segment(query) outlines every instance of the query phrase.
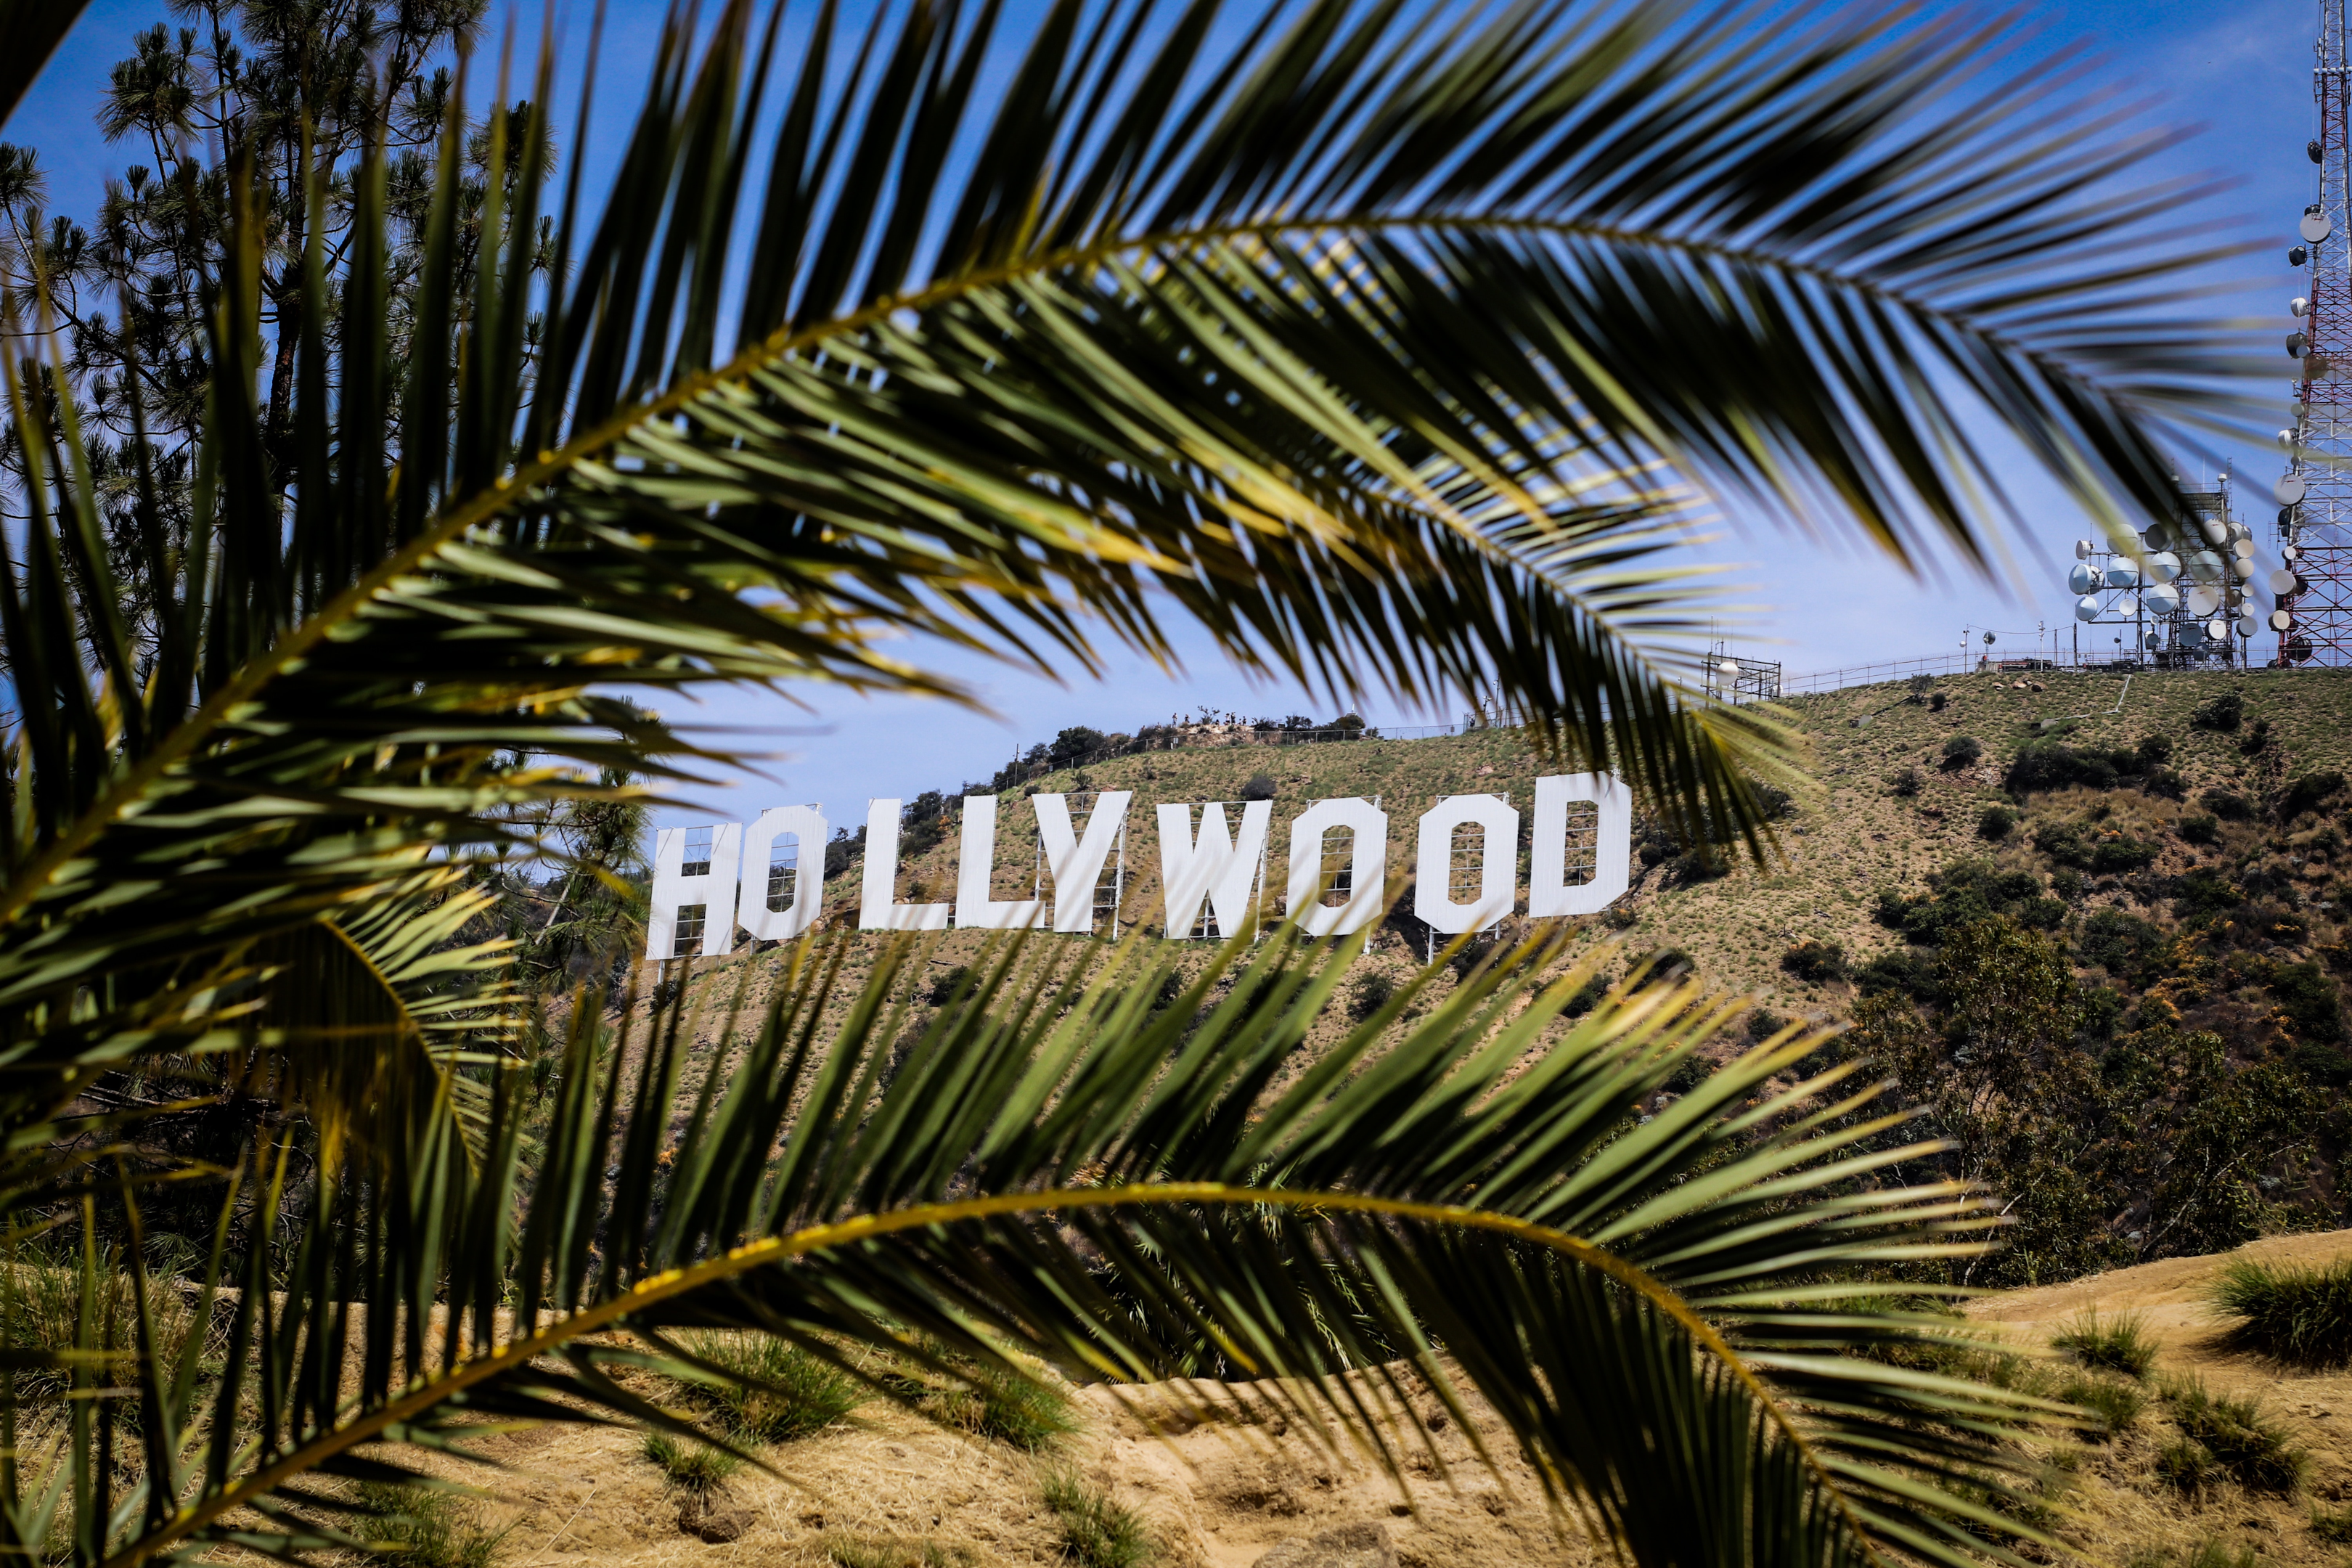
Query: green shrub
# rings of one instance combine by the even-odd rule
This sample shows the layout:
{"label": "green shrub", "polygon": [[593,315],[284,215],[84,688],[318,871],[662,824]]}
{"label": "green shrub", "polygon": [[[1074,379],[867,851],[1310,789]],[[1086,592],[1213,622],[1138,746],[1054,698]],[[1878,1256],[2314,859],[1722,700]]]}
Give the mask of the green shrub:
{"label": "green shrub", "polygon": [[[2333,1042],[2344,1038],[2345,1029],[2341,1000],[2334,983],[2315,960],[2279,965],[2273,970],[2268,985],[2300,1037]],[[2294,920],[2290,917],[2276,923],[2284,924]]]}
{"label": "green shrub", "polygon": [[1907,798],[1916,796],[1920,793],[1922,786],[1921,775],[1916,768],[1905,768],[1894,775],[1890,781],[1891,793],[1899,797]]}
{"label": "green shrub", "polygon": [[659,1468],[671,1483],[691,1491],[707,1490],[721,1483],[741,1465],[739,1457],[709,1444],[665,1431],[647,1431],[643,1437],[641,1448],[644,1457]]}
{"label": "green shrub", "polygon": [[1071,1471],[1050,1471],[1043,1479],[1043,1499],[1055,1516],[1066,1559],[1087,1568],[1133,1568],[1156,1554],[1157,1545],[1140,1516],[1118,1503],[1105,1489],[1096,1488]]}
{"label": "green shrub", "polygon": [[2186,921],[2208,919],[2232,910],[2245,902],[2242,890],[2211,869],[2198,868],[2174,879],[2171,888],[2176,915]]}
{"label": "green shrub", "polygon": [[2163,932],[2150,922],[2110,907],[2095,911],[2083,924],[2077,950],[2084,963],[2104,966],[2112,975],[2124,976],[2137,974],[2162,952],[2166,944]]}
{"label": "green shrub", "polygon": [[2295,1069],[2318,1083],[2338,1088],[2352,1086],[2352,1057],[2334,1046],[2313,1041],[2306,1041],[2298,1045],[2290,1055],[2289,1061]]}
{"label": "green shrub", "polygon": [[2213,731],[2234,731],[2239,727],[2243,712],[2243,698],[2236,689],[2230,689],[2207,700],[2193,710],[2189,721],[2192,727]]}
{"label": "green shrub", "polygon": [[943,1006],[951,1001],[967,978],[970,966],[958,964],[933,979],[926,995],[926,1001],[932,1006]]}
{"label": "green shrub", "polygon": [[1759,1042],[1769,1037],[1788,1026],[1790,1020],[1762,1008],[1750,1011],[1746,1021],[1746,1034],[1750,1042]]}
{"label": "green shrub", "polygon": [[1678,1095],[1686,1094],[1704,1084],[1716,1071],[1716,1064],[1704,1057],[1694,1052],[1684,1057],[1659,1087],[1665,1091]]}
{"label": "green shrub", "polygon": [[2169,1415],[2188,1442],[2198,1446],[2226,1473],[2249,1490],[2282,1494],[2294,1492],[2300,1485],[2309,1467],[2309,1454],[2294,1445],[2255,1400],[2214,1394],[2197,1378],[2173,1383],[2164,1393]]}
{"label": "green shrub", "polygon": [[2157,1454],[2154,1469],[2158,1479],[2186,1496],[2196,1496],[2228,1480],[2229,1473],[2210,1451],[2194,1440],[2183,1438],[2167,1443]]}
{"label": "green shrub", "polygon": [[837,1422],[864,1402],[867,1395],[856,1379],[815,1354],[773,1336],[761,1333],[711,1333],[688,1338],[684,1348],[724,1371],[762,1386],[697,1389],[697,1393],[718,1409],[726,1426],[735,1436],[758,1443],[781,1443],[813,1434]]}
{"label": "green shrub", "polygon": [[1808,939],[1786,950],[1780,961],[1781,967],[1798,979],[1811,983],[1843,980],[1847,973],[1847,961],[1842,946]]}
{"label": "green shrub", "polygon": [[2052,1337],[2053,1345],[2089,1369],[2120,1373],[2135,1378],[2143,1377],[2155,1362],[2158,1348],[2147,1332],[2145,1319],[2135,1312],[2102,1321],[2094,1309],[2082,1314]]}
{"label": "green shrub", "polygon": [[[1368,971],[1356,983],[1350,1006],[1351,1015],[1359,1021],[1370,1018],[1391,1001],[1394,993],[1394,981],[1385,971],[1375,968]],[[1571,1001],[1572,1014],[1589,1011],[1598,999],[1597,994],[1579,1010]],[[1583,996],[1580,989],[1577,995]]]}
{"label": "green shrub", "polygon": [[1253,774],[1243,786],[1240,796],[1244,801],[1272,800],[1276,793],[1276,783],[1270,774],[1261,772]]}
{"label": "green shrub", "polygon": [[2217,1312],[2239,1320],[2231,1335],[2237,1342],[2283,1361],[2307,1366],[2339,1366],[2352,1362],[2352,1257],[2345,1257],[2320,1267],[2277,1265],[2242,1259],[2229,1265],[2212,1289],[2209,1300]]}
{"label": "green shrub", "polygon": [[1942,996],[1937,964],[1928,957],[1906,950],[1899,950],[1876,956],[1853,973],[1858,993],[1865,996],[1885,993],[1903,994],[1916,1001],[1932,1003]]}
{"label": "green shrub", "polygon": [[1033,1451],[1076,1429],[1077,1424],[1066,1398],[1050,1385],[1004,1368],[963,1363],[956,1384],[942,1386],[920,1374],[889,1379],[940,1424]]}
{"label": "green shrub", "polygon": [[2132,1384],[2104,1377],[2084,1377],[2061,1384],[2055,1395],[2060,1401],[2082,1407],[2091,1415],[2093,1424],[2084,1429],[2083,1434],[2095,1441],[2105,1442],[2130,1432],[2137,1425],[2147,1403],[2145,1394]]}
{"label": "green shrub", "polygon": [[2184,842],[2195,845],[2211,845],[2219,841],[2219,826],[2216,816],[2201,814],[2184,816],[2177,826],[2177,834]]}
{"label": "green shrub", "polygon": [[2140,870],[2153,863],[2159,852],[2158,846],[2125,837],[2118,836],[2111,837],[2103,837],[2093,844],[2089,869],[2095,875],[2111,875]]}
{"label": "green shrub", "polygon": [[1996,804],[1986,807],[1979,818],[1977,831],[1979,837],[1989,841],[1998,842],[2008,838],[2020,818],[2020,815],[2013,807]]}
{"label": "green shrub", "polygon": [[1957,770],[1975,764],[1982,756],[1984,747],[1974,737],[1963,734],[1953,736],[1946,742],[1942,750],[1943,767],[1948,770]]}
{"label": "green shrub", "polygon": [[380,1544],[382,1549],[371,1554],[377,1562],[410,1568],[488,1568],[506,1531],[492,1531],[484,1526],[478,1503],[469,1497],[439,1488],[370,1481],[358,1484],[354,1499],[362,1509],[373,1516],[356,1525],[352,1531]]}
{"label": "green shrub", "polygon": [[2287,823],[2315,809],[2322,803],[2344,789],[2346,782],[2345,774],[2333,771],[2317,771],[2297,777],[2289,784],[2279,805],[2278,821]]}
{"label": "green shrub", "polygon": [[2252,821],[2254,815],[2252,804],[2242,795],[2235,792],[2219,789],[2204,791],[2199,801],[2215,816],[2223,821],[2243,823]]}

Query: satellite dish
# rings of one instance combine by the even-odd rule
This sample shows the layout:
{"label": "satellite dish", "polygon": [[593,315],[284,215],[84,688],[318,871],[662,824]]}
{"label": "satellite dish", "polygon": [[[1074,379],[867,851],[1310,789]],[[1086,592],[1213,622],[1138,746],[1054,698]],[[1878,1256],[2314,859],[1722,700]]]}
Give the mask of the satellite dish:
{"label": "satellite dish", "polygon": [[2259,628],[2258,623],[2253,616],[2245,616],[2240,617],[2234,624],[2234,628],[2238,636],[2243,638],[2252,638]]}
{"label": "satellite dish", "polygon": [[2276,595],[2287,595],[2295,592],[2298,584],[2295,574],[2289,570],[2282,568],[2267,574],[2265,584],[2271,593]]}
{"label": "satellite dish", "polygon": [[2142,596],[2144,604],[2152,614],[2168,616],[2179,608],[2182,597],[2179,588],[2168,583],[2155,583],[2147,588]]}
{"label": "satellite dish", "polygon": [[2332,225],[2325,213],[2312,212],[2306,213],[2298,225],[2298,232],[2304,239],[2315,245],[2323,241],[2332,233]]}
{"label": "satellite dish", "polygon": [[2106,585],[2115,588],[2123,588],[2136,586],[2140,579],[2137,564],[2126,558],[2118,557],[2106,565],[2104,575]]}
{"label": "satellite dish", "polygon": [[2291,314],[2298,319],[2308,314],[2310,310],[2310,300],[2305,297],[2297,297],[2290,300]]}
{"label": "satellite dish", "polygon": [[2187,574],[2195,583],[2217,583],[2223,574],[2223,562],[2220,554],[2210,550],[2198,552],[2190,555],[2186,563]]}
{"label": "satellite dish", "polygon": [[2192,614],[2201,616],[2210,616],[2221,605],[2221,595],[2218,589],[2209,586],[2200,586],[2191,590],[2186,597],[2187,606]]}
{"label": "satellite dish", "polygon": [[2085,563],[2079,562],[2070,569],[2066,580],[2070,592],[2079,595],[2092,593],[2099,582],[2098,574]]}
{"label": "satellite dish", "polygon": [[2303,369],[2305,381],[2315,381],[2325,378],[2330,374],[2331,363],[2315,350],[2307,354],[2304,361]]}
{"label": "satellite dish", "polygon": [[2201,526],[2201,531],[2208,542],[2218,545],[2225,542],[2227,538],[2227,530],[2221,523],[2209,519]]}
{"label": "satellite dish", "polygon": [[[2307,487],[2303,476],[2294,472],[2282,476],[2273,485],[2273,496],[2282,505],[2292,506],[2304,500]],[[2208,536],[2211,537],[2211,530],[2208,529]]]}
{"label": "satellite dish", "polygon": [[2240,538],[2233,542],[2231,549],[2233,554],[2242,559],[2251,559],[2254,553],[2254,546],[2251,538]]}
{"label": "satellite dish", "polygon": [[2290,266],[2299,268],[2305,265],[2309,255],[2303,246],[2290,247],[2288,257]]}
{"label": "satellite dish", "polygon": [[2306,142],[2306,153],[2312,163],[2317,164],[2323,162],[2324,151],[2321,142],[2315,139]]}
{"label": "satellite dish", "polygon": [[2293,615],[2288,611],[2284,609],[2273,610],[2268,619],[2273,630],[2283,633],[2288,630],[2293,623]]}
{"label": "satellite dish", "polygon": [[2281,552],[2284,559],[2291,563],[2298,559],[2301,552],[2298,545],[2289,544],[2283,547]]}
{"label": "satellite dish", "polygon": [[2164,635],[2160,630],[2150,630],[2143,634],[2144,646],[2150,650],[2158,649],[2163,647],[2165,639]]}
{"label": "satellite dish", "polygon": [[2204,630],[2208,639],[2218,642],[2226,640],[2229,633],[2228,624],[2224,621],[2217,618],[2205,624]]}
{"label": "satellite dish", "polygon": [[2100,614],[2100,606],[2096,597],[2086,595],[2075,603],[2074,612],[2078,620],[2086,623],[2096,621]]}
{"label": "satellite dish", "polygon": [[2203,623],[2192,621],[2186,623],[2181,626],[2179,634],[2181,647],[2191,648],[2199,647],[2206,641]]}
{"label": "satellite dish", "polygon": [[2231,566],[2239,580],[2242,582],[2252,580],[2255,568],[2253,562],[2248,556],[2239,556],[2232,559]]}
{"label": "satellite dish", "polygon": [[2308,344],[2308,338],[2300,331],[2288,334],[2284,341],[2285,351],[2292,358],[2302,358]]}
{"label": "satellite dish", "polygon": [[2139,613],[2139,603],[2135,595],[2127,594],[2116,599],[2112,608],[2114,614],[2122,619],[2136,619]]}
{"label": "satellite dish", "polygon": [[2295,431],[2292,429],[2282,429],[2277,432],[2277,441],[2284,450],[2293,451],[2299,445]]}
{"label": "satellite dish", "polygon": [[2159,584],[2173,582],[2180,574],[2181,564],[2179,556],[2169,552],[2160,551],[2147,557],[2144,564],[2148,579]]}
{"label": "satellite dish", "polygon": [[1734,660],[1727,659],[1717,666],[1718,672],[1724,675],[1736,677],[1740,671],[1740,666]]}
{"label": "satellite dish", "polygon": [[2087,561],[2094,550],[2093,541],[2082,539],[2075,541],[2074,554],[2077,561]]}

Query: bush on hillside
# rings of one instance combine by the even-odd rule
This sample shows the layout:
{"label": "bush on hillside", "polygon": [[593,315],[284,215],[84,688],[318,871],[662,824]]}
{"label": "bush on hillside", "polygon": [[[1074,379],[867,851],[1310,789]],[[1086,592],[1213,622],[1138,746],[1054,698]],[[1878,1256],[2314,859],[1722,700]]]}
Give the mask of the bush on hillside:
{"label": "bush on hillside", "polygon": [[2210,731],[2236,731],[2242,721],[2244,704],[2242,694],[2234,689],[2218,694],[2197,706],[2193,710],[2189,721],[2192,727]]}
{"label": "bush on hillside", "polygon": [[1798,979],[1811,983],[1823,983],[1843,980],[1847,974],[1847,961],[1843,946],[1808,939],[1786,950],[1780,960],[1781,968]]}
{"label": "bush on hillside", "polygon": [[1977,826],[1978,836],[1989,841],[1997,842],[2007,839],[2021,817],[2014,808],[2000,805],[1993,805],[1986,807],[1979,816]]}
{"label": "bush on hillside", "polygon": [[2114,875],[2141,869],[2153,863],[2158,853],[2158,847],[2128,837],[2115,829],[2102,829],[2081,823],[2052,823],[2035,830],[2034,846],[2058,864],[2102,875]]}
{"label": "bush on hillside", "polygon": [[2210,846],[2219,842],[2219,823],[2214,816],[2199,814],[2183,816],[2177,826],[2178,836],[2185,842],[2192,845]]}
{"label": "bush on hillside", "polygon": [[2053,1336],[2052,1344],[2088,1369],[2118,1373],[2136,1378],[2144,1376],[2153,1364],[2158,1350],[2142,1314],[2131,1313],[2102,1321],[2094,1309],[2087,1310]]}
{"label": "bush on hillside", "polygon": [[2278,819],[2281,823],[2290,823],[2315,809],[2330,797],[2343,790],[2346,781],[2344,773],[2333,771],[2317,771],[2299,776],[2289,784],[2280,802]]}
{"label": "bush on hillside", "polygon": [[2338,1367],[2352,1363],[2352,1255],[2319,1266],[2279,1264],[2241,1258],[2228,1266],[2211,1288],[2209,1301],[2217,1313],[2236,1321],[2231,1330],[2231,1342],[2281,1361],[2305,1367]]}
{"label": "bush on hillside", "polygon": [[2318,1083],[2338,1089],[2352,1086],[2352,1058],[2336,1047],[2315,1041],[2304,1041],[2289,1054],[2289,1063],[2298,1072]]}
{"label": "bush on hillside", "polygon": [[2201,867],[2173,879],[2170,887],[2176,916],[2184,921],[2198,922],[2209,921],[2242,906],[2246,894],[2218,871]]}
{"label": "bush on hillside", "polygon": [[1922,777],[1916,768],[1905,768],[1894,775],[1890,782],[1891,792],[1898,797],[1907,798],[1916,796],[1922,789]]}
{"label": "bush on hillside", "polygon": [[1983,752],[1982,744],[1973,737],[1967,735],[1958,735],[1947,740],[1942,751],[1942,765],[1948,772],[1973,765],[1981,758]]}
{"label": "bush on hillside", "polygon": [[2146,974],[2167,945],[2163,932],[2153,923],[2118,910],[2110,908],[2096,910],[2084,923],[2076,950],[2084,964],[2102,967],[2116,976],[2137,977]]}
{"label": "bush on hillside", "polygon": [[1941,993],[1932,959],[1902,948],[1874,957],[1853,973],[1858,994],[1864,997],[1889,994],[1927,1005],[1940,999]]}
{"label": "bush on hillside", "polygon": [[2346,1033],[2341,998],[2333,982],[2326,976],[2316,961],[2309,960],[2273,967],[2267,984],[2286,1018],[2301,1039],[2331,1042],[2342,1041]]}
{"label": "bush on hillside", "polygon": [[2073,747],[2057,741],[2031,742],[2020,749],[2004,776],[2004,785],[2011,795],[2021,801],[2030,794],[2077,786],[2111,790],[2127,783],[2145,784],[2153,782],[2169,790],[2176,780],[2163,765],[2171,756],[2171,742],[2162,735],[2150,735],[2130,748]]}
{"label": "bush on hillside", "polygon": [[2293,1444],[2285,1431],[2255,1400],[2213,1394],[2200,1380],[2189,1379],[2172,1384],[2164,1392],[2168,1411],[2187,1441],[2201,1447],[2224,1471],[2248,1490],[2284,1495],[2297,1490],[2309,1468],[2308,1452]]}
{"label": "bush on hillside", "polygon": [[2205,792],[2200,797],[2200,803],[2221,821],[2244,823],[2252,821],[2254,816],[2252,805],[2243,795],[2235,792],[2215,788]]}
{"label": "bush on hillside", "polygon": [[1275,797],[1277,786],[1276,782],[1269,773],[1259,772],[1253,774],[1242,787],[1240,798],[1244,801],[1270,800]]}
{"label": "bush on hillside", "polygon": [[1877,919],[1917,944],[1935,944],[1952,928],[1996,915],[2009,915],[2031,929],[2050,930],[2063,923],[2068,911],[2063,904],[2044,895],[2042,880],[2030,870],[2003,871],[1989,860],[1959,860],[1927,879],[1929,892],[1908,900],[1883,890],[1878,898]]}

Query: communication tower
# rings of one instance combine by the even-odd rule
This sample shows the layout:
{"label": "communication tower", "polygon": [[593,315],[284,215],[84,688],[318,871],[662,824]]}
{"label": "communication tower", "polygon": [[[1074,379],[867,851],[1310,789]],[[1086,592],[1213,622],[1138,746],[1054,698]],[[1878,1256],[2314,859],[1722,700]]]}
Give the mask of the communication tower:
{"label": "communication tower", "polygon": [[2225,469],[2212,490],[2185,491],[2183,514],[2142,531],[2135,552],[2116,552],[2103,539],[2077,540],[2068,582],[2078,624],[2117,628],[2118,658],[2129,667],[2192,668],[2234,665],[2259,625],[2252,612],[2252,582],[2258,574],[2251,529],[2231,517],[2231,477]]}
{"label": "communication tower", "polygon": [[2347,240],[2352,240],[2352,211],[2347,211],[2347,184],[2352,184],[2352,83],[2347,83],[2346,0],[2320,0],[2315,76],[2318,132],[2305,151],[2317,168],[2317,196],[2297,221],[2297,241],[2288,252],[2290,266],[2308,268],[2305,292],[2289,302],[2293,324],[2284,346],[2296,363],[2293,427],[2279,432],[2288,466],[2275,487],[2278,539],[2284,565],[2267,574],[2263,584],[2276,600],[2268,623],[2279,634],[2278,664],[2352,665],[2352,269],[2347,268]]}

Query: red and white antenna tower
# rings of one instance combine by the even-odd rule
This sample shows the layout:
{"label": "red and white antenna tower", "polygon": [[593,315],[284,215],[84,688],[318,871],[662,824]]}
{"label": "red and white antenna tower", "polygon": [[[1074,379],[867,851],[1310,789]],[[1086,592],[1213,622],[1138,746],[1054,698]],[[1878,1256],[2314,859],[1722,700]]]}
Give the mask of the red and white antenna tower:
{"label": "red and white antenna tower", "polygon": [[2277,596],[2269,626],[2279,634],[2279,664],[2352,665],[2352,267],[2347,267],[2347,244],[2352,244],[2352,74],[2347,72],[2346,0],[2320,0],[2315,82],[2318,130],[2306,153],[2317,165],[2317,198],[2301,216],[2290,262],[2308,268],[2306,292],[2291,307],[2296,316],[2286,347],[2299,361],[2294,429],[2283,433],[2290,467],[2276,487],[2279,542],[2286,565],[2266,584]]}

